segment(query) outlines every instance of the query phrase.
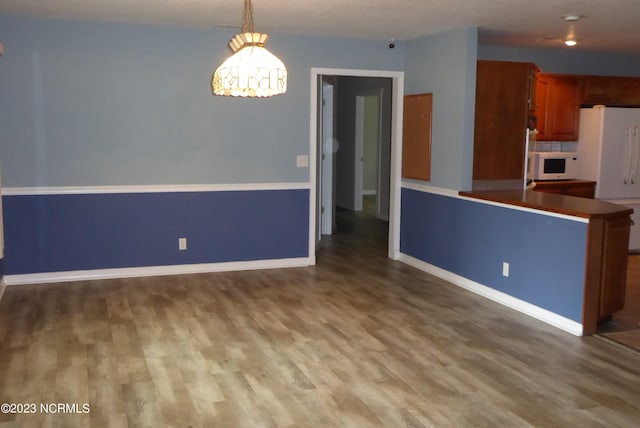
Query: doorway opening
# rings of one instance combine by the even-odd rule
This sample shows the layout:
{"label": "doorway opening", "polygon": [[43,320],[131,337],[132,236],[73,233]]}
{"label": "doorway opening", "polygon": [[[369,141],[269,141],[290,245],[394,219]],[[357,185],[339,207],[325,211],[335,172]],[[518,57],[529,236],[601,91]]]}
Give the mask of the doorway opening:
{"label": "doorway opening", "polygon": [[321,69],[312,69],[311,96],[310,203],[310,258],[315,264],[315,252],[322,240],[338,231],[340,221],[344,222],[341,232],[352,230],[356,221],[370,218],[383,225],[387,257],[397,259],[399,255],[399,220],[401,129],[403,82],[403,73],[365,70]]}

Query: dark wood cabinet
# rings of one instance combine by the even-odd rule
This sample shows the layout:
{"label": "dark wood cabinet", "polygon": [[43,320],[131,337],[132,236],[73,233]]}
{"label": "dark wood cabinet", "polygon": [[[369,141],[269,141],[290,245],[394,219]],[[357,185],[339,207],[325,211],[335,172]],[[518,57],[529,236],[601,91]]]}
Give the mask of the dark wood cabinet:
{"label": "dark wood cabinet", "polygon": [[588,105],[594,105],[601,104],[613,106],[640,106],[640,78],[611,76],[583,76],[582,95],[581,104]]}
{"label": "dark wood cabinet", "polygon": [[600,289],[599,310],[599,319],[605,319],[611,316],[615,312],[623,309],[625,301],[626,274],[628,258],[628,245],[630,230],[630,219],[627,215],[626,217],[611,219],[603,222],[603,236],[604,234],[602,256],[603,260],[602,265],[602,280]]}
{"label": "dark wood cabinet", "polygon": [[574,76],[555,75],[539,73],[536,82],[536,95],[535,114],[537,118],[538,141],[578,141],[579,113],[581,97],[581,79]]}
{"label": "dark wood cabinet", "polygon": [[478,61],[477,65],[473,173],[473,180],[496,180],[523,179],[525,136],[529,115],[533,105],[535,75],[538,70],[534,64],[530,63],[491,61]]}
{"label": "dark wood cabinet", "polygon": [[595,190],[596,182],[583,180],[570,180],[566,181],[545,181],[537,182],[533,190],[543,192],[561,194],[571,196],[593,199],[595,196]]}
{"label": "dark wood cabinet", "polygon": [[587,264],[585,282],[585,298],[583,312],[583,318],[584,334],[591,334],[597,332],[597,322],[609,319],[613,313],[623,309],[625,301],[626,280],[628,257],[628,243],[631,225],[630,212],[621,212],[614,215],[600,215],[590,218],[588,229],[587,256]]}

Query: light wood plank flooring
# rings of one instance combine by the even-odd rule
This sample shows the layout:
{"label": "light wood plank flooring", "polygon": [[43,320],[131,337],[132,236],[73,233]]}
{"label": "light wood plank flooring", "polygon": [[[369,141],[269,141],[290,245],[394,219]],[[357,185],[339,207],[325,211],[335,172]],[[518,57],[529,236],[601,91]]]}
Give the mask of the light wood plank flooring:
{"label": "light wood plank flooring", "polygon": [[597,337],[577,338],[385,257],[384,224],[373,220],[343,224],[336,236],[323,243],[318,253],[318,266],[307,268],[97,281],[45,285],[8,287],[0,304],[0,402],[27,403],[90,403],[89,414],[0,414],[0,427],[525,427],[637,427],[640,420],[640,354]]}
{"label": "light wood plank flooring", "polygon": [[640,255],[635,254],[628,257],[627,283],[626,286],[624,310],[614,313],[611,320],[603,323],[599,327],[599,332],[607,338],[623,344],[632,348],[640,352]]}

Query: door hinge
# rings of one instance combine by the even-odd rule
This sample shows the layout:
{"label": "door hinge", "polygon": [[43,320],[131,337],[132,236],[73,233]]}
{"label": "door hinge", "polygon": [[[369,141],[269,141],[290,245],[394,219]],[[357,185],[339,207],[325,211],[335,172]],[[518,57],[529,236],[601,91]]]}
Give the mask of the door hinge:
{"label": "door hinge", "polygon": [[325,210],[325,208],[323,207],[321,207],[321,214],[324,214]]}

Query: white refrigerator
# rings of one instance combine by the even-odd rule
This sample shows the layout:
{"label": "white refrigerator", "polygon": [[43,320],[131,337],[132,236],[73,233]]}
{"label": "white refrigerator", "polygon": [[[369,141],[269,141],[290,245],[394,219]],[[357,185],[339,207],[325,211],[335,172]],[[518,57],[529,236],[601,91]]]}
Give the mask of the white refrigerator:
{"label": "white refrigerator", "polygon": [[619,108],[600,106],[581,109],[580,117],[579,140],[577,146],[578,168],[578,178],[597,182],[595,198],[634,208],[633,212],[629,249],[635,252],[640,250],[640,108]]}

